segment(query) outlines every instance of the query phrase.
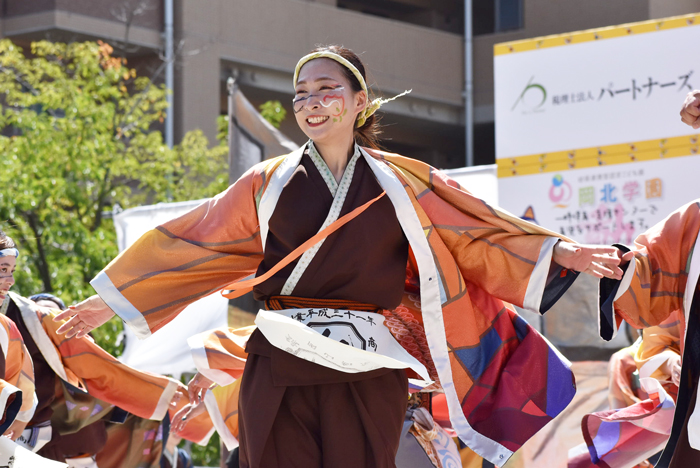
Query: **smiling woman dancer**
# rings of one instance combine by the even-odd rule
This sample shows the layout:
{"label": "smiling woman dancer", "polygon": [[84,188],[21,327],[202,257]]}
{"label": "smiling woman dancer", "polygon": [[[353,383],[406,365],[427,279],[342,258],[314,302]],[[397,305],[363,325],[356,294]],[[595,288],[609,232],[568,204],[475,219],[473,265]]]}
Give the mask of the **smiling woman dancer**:
{"label": "smiling woman dancer", "polygon": [[[376,150],[375,112],[386,100],[369,100],[363,63],[351,50],[337,46],[322,47],[299,60],[294,77],[295,95],[293,106],[298,125],[311,140],[296,152],[256,165],[230,188],[189,213],[146,234],[92,280],[98,294],[61,315],[71,318],[61,331],[82,336],[117,313],[142,339],[161,328],[194,300],[225,288],[239,295],[252,289],[268,310],[259,312],[244,355],[238,335],[221,331],[200,347],[210,379],[226,385],[243,373],[240,391],[240,462],[242,467],[393,467],[407,402],[407,372],[445,390],[453,426],[463,440],[480,454],[501,466],[516,449],[567,405],[574,393],[573,376],[557,353],[501,300],[544,313],[583,270],[595,276],[621,277],[615,248],[581,246],[486,204],[425,163]],[[208,386],[194,381],[190,388]]]}

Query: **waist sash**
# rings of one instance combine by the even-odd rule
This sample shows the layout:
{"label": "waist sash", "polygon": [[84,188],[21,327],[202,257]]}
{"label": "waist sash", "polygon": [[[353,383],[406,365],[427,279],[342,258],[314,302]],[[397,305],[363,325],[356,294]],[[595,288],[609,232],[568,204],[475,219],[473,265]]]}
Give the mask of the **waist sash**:
{"label": "waist sash", "polygon": [[52,439],[52,427],[48,422],[40,426],[35,426],[25,429],[15,442],[17,444],[35,453],[38,451]]}
{"label": "waist sash", "polygon": [[390,368],[397,369],[410,368],[429,383],[430,378],[425,366],[412,356],[398,343],[384,324],[384,317],[378,313],[349,310],[318,308],[301,308],[269,311],[260,309],[254,322],[266,338],[272,345],[300,358],[341,372],[352,373],[366,372],[382,368]]}

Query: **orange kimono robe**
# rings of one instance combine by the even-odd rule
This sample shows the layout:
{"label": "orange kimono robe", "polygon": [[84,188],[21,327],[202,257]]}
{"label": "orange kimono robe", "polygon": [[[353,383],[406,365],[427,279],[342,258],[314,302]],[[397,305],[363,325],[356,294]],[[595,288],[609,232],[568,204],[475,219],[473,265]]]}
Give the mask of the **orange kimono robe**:
{"label": "orange kimono robe", "polygon": [[12,425],[15,420],[29,422],[33,416],[37,401],[34,391],[34,373],[31,358],[25,346],[15,323],[4,315],[0,315],[0,346],[2,350],[1,363],[2,375],[0,375],[0,436]]}
{"label": "orange kimono robe", "polygon": [[679,209],[636,239],[634,247],[635,257],[630,263],[621,281],[601,280],[601,291],[600,332],[603,339],[611,339],[623,319],[638,329],[662,324],[674,311],[679,311],[680,329],[685,331],[678,344],[682,354],[683,369],[672,432],[667,446],[657,466],[685,466],[689,463],[700,463],[700,413],[696,406],[700,368],[700,298],[698,282],[700,275],[700,200],[695,200]]}
{"label": "orange kimono robe", "polygon": [[665,364],[670,360],[683,355],[683,348],[684,326],[685,322],[682,311],[676,310],[670,314],[668,318],[658,325],[643,330],[643,339],[633,358],[639,371],[640,378],[651,377],[662,383],[675,398],[678,389],[673,385],[671,375],[666,372]]}
{"label": "orange kimono robe", "polygon": [[23,320],[33,339],[52,369],[58,377],[75,388],[103,401],[143,418],[160,420],[165,417],[172,399],[178,387],[178,382],[169,378],[137,370],[122,363],[98,346],[90,338],[80,339],[67,339],[55,332],[64,322],[54,322],[55,311],[37,306],[34,302],[11,292],[9,297],[18,306]]}
{"label": "orange kimono robe", "polygon": [[[513,311],[505,306],[503,301],[543,313],[562,295],[577,274],[554,268],[550,272],[552,249],[561,236],[482,202],[439,171],[419,161],[363,147],[362,154],[393,205],[411,249],[406,293],[398,309],[383,312],[397,341],[427,367],[446,394],[452,425],[460,438],[476,452],[501,466],[525,441],[565,408],[575,394],[575,384],[566,360]],[[220,290],[255,273],[263,257],[268,222],[285,183],[301,160],[302,150],[255,165],[230,188],[185,215],[150,231],[112,261],[91,283],[105,302],[143,339],[160,329],[194,300]],[[228,349],[230,360],[224,355],[219,360],[205,350],[208,368],[221,377],[217,382],[230,385],[242,372],[245,356],[224,337],[218,350]]]}

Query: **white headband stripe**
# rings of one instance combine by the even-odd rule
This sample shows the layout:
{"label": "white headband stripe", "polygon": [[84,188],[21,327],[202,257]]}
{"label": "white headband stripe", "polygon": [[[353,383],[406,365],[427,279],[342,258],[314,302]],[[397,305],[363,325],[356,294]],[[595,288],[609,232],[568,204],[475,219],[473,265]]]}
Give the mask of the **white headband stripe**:
{"label": "white headband stripe", "polygon": [[19,252],[18,249],[14,248],[9,248],[1,250],[0,251],[0,257],[4,257],[8,256],[17,257],[19,256]]}

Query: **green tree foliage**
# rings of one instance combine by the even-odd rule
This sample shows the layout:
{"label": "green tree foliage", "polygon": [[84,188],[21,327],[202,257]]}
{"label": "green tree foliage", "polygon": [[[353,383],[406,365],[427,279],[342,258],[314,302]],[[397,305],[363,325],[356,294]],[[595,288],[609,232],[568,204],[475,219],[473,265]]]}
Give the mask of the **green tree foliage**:
{"label": "green tree foliage", "polygon": [[279,100],[272,100],[264,103],[259,106],[260,112],[263,117],[271,124],[276,128],[279,128],[281,123],[286,117],[286,111]]}
{"label": "green tree foliage", "polygon": [[[6,39],[0,42],[0,158],[0,224],[17,242],[21,252],[15,289],[24,296],[47,290],[63,298],[66,303],[74,303],[94,293],[88,282],[117,254],[116,235],[111,221],[105,222],[104,213],[117,203],[125,208],[147,203],[193,199],[211,196],[227,187],[227,149],[220,145],[209,149],[207,140],[200,131],[189,132],[178,146],[170,150],[164,143],[160,132],[152,130],[166,117],[166,89],[128,67],[125,60],[113,56],[110,45],[92,42],[65,44],[44,41],[32,43],[30,51],[24,51]],[[122,324],[115,320],[112,326],[98,329],[96,339],[112,353],[116,335]]]}
{"label": "green tree foliage", "polygon": [[[220,466],[221,448],[220,449],[221,443],[220,438],[217,432],[214,433],[206,446],[202,446],[195,444],[191,444],[190,449],[193,462],[195,466],[214,467]],[[179,445],[185,447],[187,444],[183,442]]]}

